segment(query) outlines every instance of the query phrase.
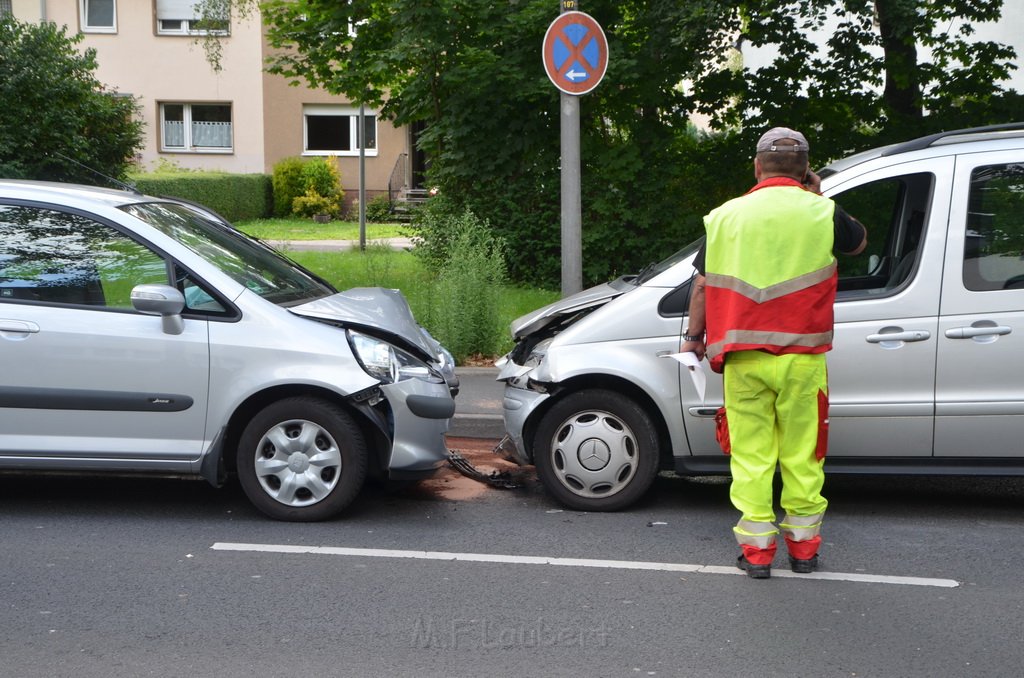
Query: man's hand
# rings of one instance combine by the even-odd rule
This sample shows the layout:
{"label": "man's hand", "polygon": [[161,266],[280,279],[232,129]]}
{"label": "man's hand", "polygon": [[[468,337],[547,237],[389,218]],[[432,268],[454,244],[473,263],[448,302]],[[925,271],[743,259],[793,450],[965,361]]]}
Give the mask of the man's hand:
{"label": "man's hand", "polygon": [[696,354],[697,358],[702,360],[705,356],[706,350],[705,342],[701,339],[696,341],[684,341],[679,348],[681,353],[691,352]]}
{"label": "man's hand", "polygon": [[805,187],[812,192],[817,194],[821,194],[821,177],[812,171],[809,168],[803,182]]}

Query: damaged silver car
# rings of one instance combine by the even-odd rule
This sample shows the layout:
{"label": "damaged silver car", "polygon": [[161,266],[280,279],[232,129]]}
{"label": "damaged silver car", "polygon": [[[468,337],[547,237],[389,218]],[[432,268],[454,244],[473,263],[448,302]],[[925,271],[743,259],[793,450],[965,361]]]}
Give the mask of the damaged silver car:
{"label": "damaged silver car", "polygon": [[[1024,174],[1024,123],[947,132],[857,154],[820,170],[823,191],[868,227],[869,246],[860,256],[839,258],[839,289],[835,306],[834,351],[829,355],[830,419],[828,473],[1024,475],[1024,456],[1019,440],[1024,417]],[[666,356],[680,349],[697,246],[696,242],[646,270],[573,295],[512,322],[515,348],[499,362],[505,387],[503,405],[507,435],[499,448],[521,464],[534,464],[546,489],[564,505],[583,510],[616,510],[644,496],[660,469],[687,475],[728,474],[728,461],[714,439],[714,415],[723,401],[720,377],[703,362],[697,375]]]}
{"label": "damaged silver car", "polygon": [[369,473],[391,479],[418,479],[432,475],[448,458],[446,438],[458,386],[451,355],[417,323],[399,291],[365,287],[342,292],[200,206],[123,191],[38,182],[0,181],[0,457],[0,470],[166,474],[201,477],[218,486],[235,473],[251,502],[269,517],[309,522],[334,517],[355,499]]}

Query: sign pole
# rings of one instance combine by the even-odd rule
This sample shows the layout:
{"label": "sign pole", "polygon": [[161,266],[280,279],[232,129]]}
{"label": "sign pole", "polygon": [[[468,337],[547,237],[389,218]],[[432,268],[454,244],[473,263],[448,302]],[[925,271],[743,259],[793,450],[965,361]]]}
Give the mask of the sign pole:
{"label": "sign pole", "polygon": [[[561,190],[561,292],[563,297],[582,291],[581,187],[580,120],[580,109],[579,96],[560,92]],[[579,10],[575,0],[560,0],[561,13]]]}

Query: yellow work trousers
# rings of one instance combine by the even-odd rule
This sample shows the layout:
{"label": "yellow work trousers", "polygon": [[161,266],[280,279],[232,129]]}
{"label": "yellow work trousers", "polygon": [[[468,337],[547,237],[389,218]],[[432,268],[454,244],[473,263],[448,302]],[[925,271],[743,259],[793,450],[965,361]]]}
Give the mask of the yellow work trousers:
{"label": "yellow work trousers", "polygon": [[825,354],[796,354],[774,355],[761,351],[752,350],[728,353],[724,369],[724,395],[731,449],[731,502],[743,514],[734,530],[738,543],[746,548],[775,550],[776,518],[773,500],[773,481],[776,468],[780,466],[783,486],[780,503],[787,515],[781,524],[788,541],[819,540],[818,533],[827,502],[821,494],[824,481],[824,448],[827,438],[827,374]]}

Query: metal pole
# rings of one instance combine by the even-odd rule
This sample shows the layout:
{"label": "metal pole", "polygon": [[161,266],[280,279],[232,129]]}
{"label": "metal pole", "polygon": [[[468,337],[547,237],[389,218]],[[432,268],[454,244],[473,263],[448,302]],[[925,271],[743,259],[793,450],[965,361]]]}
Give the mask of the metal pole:
{"label": "metal pole", "polygon": [[[582,288],[581,192],[580,131],[580,108],[579,97],[562,92],[560,97],[561,189],[561,261],[562,265],[561,290],[563,297],[579,292]],[[578,3],[573,0],[560,0],[562,13],[578,10]]]}
{"label": "metal pole", "polygon": [[561,226],[562,263],[561,290],[563,296],[568,296],[580,291],[582,287],[581,197],[580,144],[579,120],[580,114],[579,96],[561,93],[560,99],[561,109],[560,121],[561,133]]}
{"label": "metal pole", "polygon": [[359,149],[359,191],[358,196],[359,246],[361,251],[365,251],[366,247],[366,198],[365,175],[365,106],[361,100],[360,104],[357,136]]}

